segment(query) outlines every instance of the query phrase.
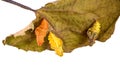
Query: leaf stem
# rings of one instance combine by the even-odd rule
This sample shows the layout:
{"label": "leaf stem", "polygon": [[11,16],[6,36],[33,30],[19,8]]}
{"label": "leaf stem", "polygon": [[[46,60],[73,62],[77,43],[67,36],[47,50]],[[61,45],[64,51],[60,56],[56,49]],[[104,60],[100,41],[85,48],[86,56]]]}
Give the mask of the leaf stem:
{"label": "leaf stem", "polygon": [[27,10],[29,10],[34,12],[37,11],[33,9],[20,3],[16,2],[12,0],[1,0],[15,5],[16,5]]}

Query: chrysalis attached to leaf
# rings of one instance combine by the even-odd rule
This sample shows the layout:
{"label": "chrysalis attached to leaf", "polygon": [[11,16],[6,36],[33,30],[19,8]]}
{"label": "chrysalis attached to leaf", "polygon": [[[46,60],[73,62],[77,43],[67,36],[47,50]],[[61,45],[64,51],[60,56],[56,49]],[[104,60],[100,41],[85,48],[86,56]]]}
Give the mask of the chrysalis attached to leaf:
{"label": "chrysalis attached to leaf", "polygon": [[38,45],[40,46],[44,43],[44,39],[47,34],[48,30],[48,23],[46,19],[44,19],[40,22],[42,23],[35,29],[36,40]]}
{"label": "chrysalis attached to leaf", "polygon": [[48,37],[49,43],[51,47],[51,49],[55,50],[57,55],[62,56],[63,56],[63,48],[62,50],[63,43],[61,39],[56,36],[55,35],[55,34],[51,33],[53,32],[50,32]]}
{"label": "chrysalis attached to leaf", "polygon": [[98,37],[100,32],[100,28],[101,28],[100,24],[97,20],[93,25],[93,26],[88,29],[87,34],[90,41],[90,45],[93,45],[95,41]]}

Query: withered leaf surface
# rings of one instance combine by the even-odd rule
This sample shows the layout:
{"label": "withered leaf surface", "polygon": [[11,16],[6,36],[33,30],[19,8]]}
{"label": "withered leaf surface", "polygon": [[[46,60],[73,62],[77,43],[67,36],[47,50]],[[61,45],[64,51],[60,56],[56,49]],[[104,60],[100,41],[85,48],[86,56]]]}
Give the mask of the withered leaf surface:
{"label": "withered leaf surface", "polygon": [[[98,38],[96,40],[104,42],[105,41],[113,34],[116,21],[120,14],[120,0],[58,0],[58,1],[51,3],[46,4],[45,6],[41,8],[36,11],[36,19],[32,22],[34,25],[34,29],[36,29],[39,25],[39,24],[42,20],[44,18],[47,20],[50,25],[49,27],[49,31],[60,37],[63,42],[63,48],[64,52],[70,52],[74,49],[80,47],[90,45],[89,39],[87,35],[87,32],[90,27],[91,29],[92,24],[97,20],[99,21],[101,28]],[[27,30],[25,35],[21,36],[14,37],[13,35],[6,38],[7,39],[3,42],[6,44],[8,44],[17,47],[21,49],[28,50],[32,50],[41,51],[44,49],[49,49],[50,47],[48,43],[48,40],[45,40],[45,42],[42,46],[38,46],[36,40],[34,32],[29,29],[30,30]],[[48,38],[48,34],[47,36],[44,38]]]}

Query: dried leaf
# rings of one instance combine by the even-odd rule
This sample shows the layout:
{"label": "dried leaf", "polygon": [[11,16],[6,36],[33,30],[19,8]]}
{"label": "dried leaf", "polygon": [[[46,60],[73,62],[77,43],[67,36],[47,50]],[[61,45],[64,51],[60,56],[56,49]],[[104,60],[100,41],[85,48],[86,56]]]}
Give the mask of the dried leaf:
{"label": "dried leaf", "polygon": [[46,37],[48,30],[48,23],[46,19],[44,19],[40,22],[42,23],[35,29],[36,40],[39,47],[40,46],[44,43],[44,38]]}
{"label": "dried leaf", "polygon": [[[49,49],[48,38],[47,40],[48,35],[41,38],[40,37],[39,35],[41,35],[39,31],[38,30],[38,35],[34,33],[36,32],[33,31],[37,30],[36,27],[38,27],[40,24],[42,19],[47,19],[45,20],[49,21],[49,31],[54,32],[54,34],[57,34],[57,36],[61,36],[60,37],[64,42],[62,47],[64,52],[70,52],[74,49],[76,48],[85,46],[90,45],[90,41],[91,39],[91,43],[95,41],[96,40],[104,42],[108,39],[110,38],[114,31],[115,24],[120,14],[120,0],[80,0],[58,0],[58,1],[51,3],[49,3],[43,7],[35,11],[36,17],[36,19],[32,22],[34,25],[34,29],[32,32],[30,29],[26,31],[24,36],[19,36],[15,37],[11,36],[6,38],[4,44],[8,44],[25,50],[30,50],[34,51],[35,50],[40,51],[45,49]],[[91,28],[92,24],[96,21],[94,20],[98,20],[100,23],[101,24],[100,33],[98,33],[96,34],[100,36],[99,37],[97,36],[89,35],[89,33],[88,29]],[[36,37],[37,37],[38,43],[38,45],[37,45],[36,41]],[[45,37],[45,42],[44,43],[43,42],[44,40],[44,37]],[[92,31],[94,34],[95,29],[94,31]],[[98,29],[97,31],[99,32]],[[88,30],[88,35],[87,33]],[[41,41],[39,40],[42,39]],[[42,46],[37,46],[40,45]]]}
{"label": "dried leaf", "polygon": [[51,33],[53,32],[50,32],[48,37],[49,43],[51,47],[51,49],[55,50],[57,55],[62,56],[63,56],[63,48],[62,50],[63,43],[61,39],[56,36],[55,35],[55,34]]}

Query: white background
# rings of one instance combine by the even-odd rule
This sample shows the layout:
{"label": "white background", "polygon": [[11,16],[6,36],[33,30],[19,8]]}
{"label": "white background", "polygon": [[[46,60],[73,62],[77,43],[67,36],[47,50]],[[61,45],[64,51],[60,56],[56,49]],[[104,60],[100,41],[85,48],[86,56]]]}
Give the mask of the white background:
{"label": "white background", "polygon": [[[35,17],[34,13],[30,11],[25,10],[13,5],[0,1],[0,47],[0,77],[120,77],[120,17],[116,24],[116,28],[114,33],[110,39],[103,43],[99,42],[95,42],[97,43],[93,45],[95,46],[89,47],[89,46],[81,48],[76,49],[71,53],[65,53],[63,57],[56,56],[54,52],[49,52],[51,51],[46,50],[40,53],[36,52],[31,52],[33,51],[26,52],[22,50],[18,50],[17,48],[10,46],[5,46],[2,44],[2,40],[7,36],[16,32],[22,29],[30,23]],[[54,0],[15,0],[18,2],[22,3],[35,9],[37,9],[44,5],[45,3],[53,1]]]}

